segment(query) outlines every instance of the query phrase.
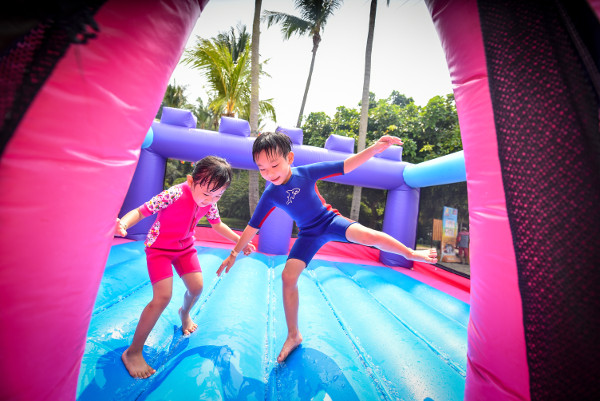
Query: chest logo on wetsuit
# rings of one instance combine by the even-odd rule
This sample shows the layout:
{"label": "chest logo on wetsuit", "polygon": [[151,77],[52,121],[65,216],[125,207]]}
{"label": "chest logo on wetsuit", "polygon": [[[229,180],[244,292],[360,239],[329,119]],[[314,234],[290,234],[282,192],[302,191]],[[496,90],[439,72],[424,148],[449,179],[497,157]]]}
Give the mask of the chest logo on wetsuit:
{"label": "chest logo on wetsuit", "polygon": [[296,195],[300,192],[300,188],[293,188],[295,189],[288,190],[286,191],[288,195],[286,205],[288,205],[293,202],[294,199]]}

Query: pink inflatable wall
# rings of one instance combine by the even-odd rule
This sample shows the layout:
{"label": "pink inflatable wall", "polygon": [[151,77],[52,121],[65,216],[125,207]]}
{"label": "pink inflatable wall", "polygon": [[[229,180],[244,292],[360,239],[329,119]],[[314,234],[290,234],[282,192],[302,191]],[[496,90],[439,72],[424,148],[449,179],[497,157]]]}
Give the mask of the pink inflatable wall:
{"label": "pink inflatable wall", "polygon": [[468,350],[465,400],[598,399],[598,362],[598,343],[592,336],[600,329],[597,258],[586,256],[595,253],[600,223],[597,205],[600,198],[598,104],[600,89],[598,82],[598,2],[537,2],[466,0],[427,0],[428,6],[446,54],[454,90],[464,149],[470,214],[471,248],[471,311],[468,332]]}
{"label": "pink inflatable wall", "polygon": [[487,78],[486,63],[476,0],[438,1],[433,0],[427,2],[446,55],[454,90],[465,157],[470,218],[471,244],[471,307],[469,327],[466,392],[466,400],[487,400],[492,401],[529,400],[527,364],[525,350],[520,298],[517,281],[517,273],[511,234],[508,221],[499,161],[495,128]]}
{"label": "pink inflatable wall", "polygon": [[0,202],[0,256],[0,342],[2,349],[0,360],[0,400],[66,400],[75,398],[77,380],[91,313],[113,235],[114,222],[124,198],[136,165],[141,144],[160,104],[169,79],[182,53],[188,37],[206,1],[180,0],[132,1],[110,0],[93,16],[101,29],[98,36],[86,45],[71,45],[29,108],[4,152],[0,164],[0,186],[4,192]]}

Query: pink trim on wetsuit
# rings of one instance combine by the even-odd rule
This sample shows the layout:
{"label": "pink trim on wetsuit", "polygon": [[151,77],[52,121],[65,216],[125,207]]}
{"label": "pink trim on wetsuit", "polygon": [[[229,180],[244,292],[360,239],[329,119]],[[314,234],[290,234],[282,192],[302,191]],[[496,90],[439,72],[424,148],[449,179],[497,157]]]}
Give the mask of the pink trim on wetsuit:
{"label": "pink trim on wetsuit", "polygon": [[186,182],[174,186],[160,193],[138,208],[144,217],[157,214],[156,220],[149,231],[145,243],[146,247],[175,250],[183,249],[193,245],[194,240],[193,233],[198,222],[205,214],[210,224],[219,224],[220,220],[218,209],[216,204],[200,207],[194,201],[191,190]]}

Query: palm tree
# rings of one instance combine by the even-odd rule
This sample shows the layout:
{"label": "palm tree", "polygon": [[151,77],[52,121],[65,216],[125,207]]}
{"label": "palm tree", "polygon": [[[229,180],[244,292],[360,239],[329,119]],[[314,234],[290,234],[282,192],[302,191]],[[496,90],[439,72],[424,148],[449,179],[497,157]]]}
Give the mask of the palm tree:
{"label": "palm tree", "polygon": [[265,11],[263,17],[269,27],[274,24],[281,23],[281,31],[285,40],[289,39],[294,33],[300,36],[307,34],[311,36],[313,41],[312,56],[310,67],[303,98],[297,122],[297,127],[301,127],[302,118],[314,67],[316,53],[321,40],[321,35],[328,19],[341,5],[344,0],[295,0],[295,8],[300,11],[301,16],[299,17],[284,13],[273,11]]}
{"label": "palm tree", "polygon": [[237,62],[233,61],[232,55],[226,44],[213,40],[198,38],[195,47],[185,52],[182,62],[191,66],[201,71],[208,82],[208,86],[215,93],[210,106],[216,113],[233,117],[241,106],[240,101],[249,91],[250,67],[249,62],[249,43],[246,44],[245,49],[238,57]]}
{"label": "palm tree", "polygon": [[[368,121],[369,103],[369,94],[371,66],[371,57],[377,8],[377,0],[371,0],[369,20],[369,25],[366,49],[365,54],[365,65],[363,87],[361,102],[361,109],[359,127],[359,135],[357,147],[357,153],[365,149],[366,141],[366,137]],[[360,211],[362,187],[354,186],[350,214],[350,219],[358,221]],[[388,7],[391,0],[387,0]]]}
{"label": "palm tree", "polygon": [[[219,115],[216,115],[212,109],[207,105],[205,105],[201,97],[198,97],[196,101],[197,105],[192,111],[197,119],[197,127],[201,129],[215,130],[218,129]],[[207,104],[211,104],[211,99],[209,99]]]}
{"label": "palm tree", "polygon": [[[244,25],[237,25],[237,31],[232,27],[230,31],[221,33],[216,37],[209,40],[198,38],[194,48],[186,52],[182,61],[187,64],[202,71],[213,93],[209,105],[216,115],[236,116],[250,121],[251,135],[256,136],[260,122],[260,115],[267,116],[276,121],[275,110],[272,103],[272,99],[259,100],[259,75],[268,75],[262,68],[259,58],[260,19],[261,1],[256,0],[253,33],[253,38],[249,38]],[[259,191],[259,186],[258,174],[251,171],[249,181],[249,208],[252,213],[258,203]]]}
{"label": "palm tree", "polygon": [[[227,34],[220,34],[216,38],[208,39],[198,37],[195,46],[184,53],[182,63],[189,65],[193,68],[200,70],[207,81],[212,94],[209,106],[216,114],[233,117],[243,115],[250,102],[250,93],[251,65],[250,61],[251,51],[251,41],[243,39],[243,34],[239,37],[244,43],[243,51],[238,53],[235,61],[230,49],[239,49],[239,43],[235,46],[226,38],[233,39]],[[274,110],[270,100],[259,101],[259,108],[271,112],[274,117]],[[267,75],[261,68],[258,73]]]}
{"label": "palm tree", "polygon": [[232,56],[233,62],[236,63],[240,55],[244,52],[246,45],[250,42],[251,38],[249,34],[246,29],[246,26],[240,23],[235,27],[237,28],[231,27],[229,31],[225,32],[220,32],[215,39],[216,42],[220,44],[224,44],[229,50]]}
{"label": "palm tree", "polygon": [[[251,131],[251,136],[255,136],[258,134],[259,118],[259,81],[260,65],[259,54],[260,32],[260,17],[262,4],[262,0],[255,0],[255,6],[253,22],[251,57],[251,97],[249,119]],[[257,170],[249,170],[249,203],[250,215],[253,214],[259,199],[259,175]]]}
{"label": "palm tree", "polygon": [[193,107],[188,102],[185,94],[186,86],[182,86],[178,85],[174,81],[173,85],[169,84],[168,85],[159,109],[155,118],[160,119],[162,115],[162,111],[163,107],[184,108],[190,109]]}

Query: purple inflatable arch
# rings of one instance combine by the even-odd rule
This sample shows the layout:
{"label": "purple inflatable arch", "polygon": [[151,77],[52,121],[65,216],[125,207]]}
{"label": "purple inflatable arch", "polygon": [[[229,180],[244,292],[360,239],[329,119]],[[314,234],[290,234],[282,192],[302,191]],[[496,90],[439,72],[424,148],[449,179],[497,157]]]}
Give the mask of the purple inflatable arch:
{"label": "purple inflatable arch", "polygon": [[[154,122],[151,129],[152,143],[142,150],[135,175],[121,211],[121,215],[138,206],[162,190],[166,160],[172,158],[188,161],[195,161],[207,155],[216,155],[226,158],[234,168],[257,170],[250,154],[254,138],[250,137],[249,122],[229,117],[221,118],[219,133],[195,128],[195,121],[191,112],[164,107],[161,122]],[[393,146],[351,173],[330,180],[339,183],[388,190],[383,230],[410,247],[414,247],[418,214],[419,189],[405,185],[403,172],[408,163],[402,162],[401,147]],[[296,166],[322,161],[343,160],[354,152],[354,139],[331,134],[323,149],[302,144],[302,130],[297,128],[279,128],[292,139]],[[276,209],[269,217],[260,230],[259,250],[264,253],[288,254],[293,221],[283,212]],[[388,265],[411,267],[413,263],[398,255],[382,252],[379,260]],[[143,239],[152,223],[152,219],[146,219],[129,230],[129,239]]]}

